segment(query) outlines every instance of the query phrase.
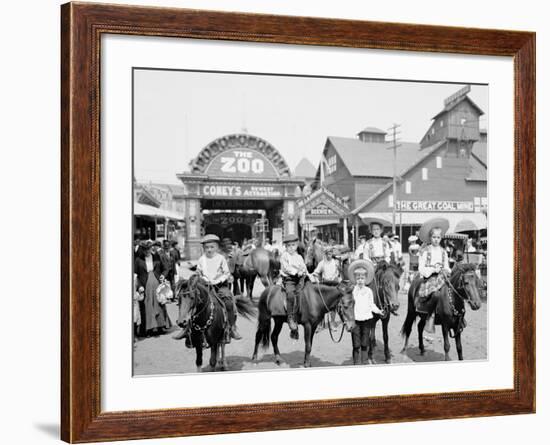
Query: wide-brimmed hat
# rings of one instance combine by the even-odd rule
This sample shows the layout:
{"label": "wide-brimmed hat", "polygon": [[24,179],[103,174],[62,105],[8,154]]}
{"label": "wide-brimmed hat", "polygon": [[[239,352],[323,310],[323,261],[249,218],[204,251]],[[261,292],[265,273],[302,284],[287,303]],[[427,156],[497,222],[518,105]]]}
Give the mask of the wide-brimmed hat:
{"label": "wide-brimmed hat", "polygon": [[291,242],[297,242],[299,239],[297,235],[289,235],[291,234],[284,236],[283,240],[283,244],[285,244]]}
{"label": "wide-brimmed hat", "polygon": [[201,244],[205,244],[211,242],[215,242],[219,244],[220,243],[220,239],[217,235],[211,234],[206,234],[201,240]]}
{"label": "wide-brimmed hat", "polygon": [[365,239],[366,241],[367,236],[365,235],[359,235],[359,237],[357,238],[361,239]]}
{"label": "wide-brimmed hat", "polygon": [[410,243],[415,242],[419,239],[418,238],[416,235],[412,235],[408,237],[408,242]]}
{"label": "wide-brimmed hat", "polygon": [[323,253],[325,254],[331,252],[329,253],[334,253],[335,249],[335,247],[333,246],[325,246],[323,249]]}
{"label": "wide-brimmed hat", "polygon": [[373,280],[374,276],[374,267],[373,263],[369,260],[361,259],[353,261],[350,265],[348,269],[348,277],[351,282],[355,284],[355,273],[361,270],[361,269],[365,270],[366,276],[366,284],[368,284]]}
{"label": "wide-brimmed hat", "polygon": [[430,243],[430,233],[432,229],[436,228],[440,228],[442,232],[441,234],[443,237],[449,228],[449,221],[445,218],[439,217],[437,218],[433,218],[427,221],[420,227],[419,232],[419,237],[422,242],[426,243]]}
{"label": "wide-brimmed hat", "polygon": [[139,246],[142,248],[147,249],[153,246],[153,241],[151,240],[142,240],[141,242],[140,240]]}

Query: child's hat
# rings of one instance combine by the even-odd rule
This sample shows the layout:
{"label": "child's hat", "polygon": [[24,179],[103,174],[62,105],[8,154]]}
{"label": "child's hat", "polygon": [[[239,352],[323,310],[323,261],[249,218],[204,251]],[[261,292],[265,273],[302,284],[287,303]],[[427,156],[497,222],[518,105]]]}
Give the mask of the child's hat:
{"label": "child's hat", "polygon": [[351,282],[355,285],[355,274],[358,272],[364,271],[366,275],[366,283],[367,285],[373,280],[374,276],[374,267],[373,263],[369,260],[361,259],[353,261],[350,265],[348,269],[348,277]]}
{"label": "child's hat", "polygon": [[441,217],[436,217],[438,218],[433,218],[423,223],[419,230],[419,237],[422,242],[426,243],[430,243],[430,233],[432,229],[436,228],[440,228],[442,232],[441,234],[443,237],[449,228],[449,223],[448,219]]}
{"label": "child's hat", "polygon": [[283,243],[285,244],[291,242],[296,242],[299,240],[297,235],[286,235],[283,239]]}

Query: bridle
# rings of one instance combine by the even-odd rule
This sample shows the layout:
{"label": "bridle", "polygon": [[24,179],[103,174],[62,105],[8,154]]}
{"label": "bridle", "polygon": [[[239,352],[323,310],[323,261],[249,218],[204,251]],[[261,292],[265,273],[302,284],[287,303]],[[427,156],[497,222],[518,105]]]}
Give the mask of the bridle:
{"label": "bridle", "polygon": [[[328,323],[328,328],[331,339],[334,343],[340,343],[343,337],[344,333],[344,323],[342,323],[341,331],[338,340],[335,340],[332,333],[332,329],[330,321],[330,315],[327,319]],[[336,310],[342,321],[344,321],[342,305],[342,299],[343,295],[339,297],[336,307]],[[317,282],[318,293],[325,308],[328,314],[331,310],[326,303],[321,290],[319,283]],[[337,288],[340,293],[342,291],[338,288],[338,284]]]}
{"label": "bridle", "polygon": [[[461,333],[465,326],[464,316],[466,311],[464,303],[466,301],[472,301],[465,290],[465,282],[464,277],[469,273],[475,274],[475,271],[464,271],[462,268],[459,272],[461,273],[457,288],[454,287],[447,275],[444,275],[445,282],[447,283],[447,295],[452,315],[458,318],[457,325],[457,332],[453,333],[451,329],[449,332],[450,337],[453,338],[459,333]],[[462,300],[463,304],[462,308],[458,311],[456,308],[453,301],[453,294]]]}
{"label": "bridle", "polygon": [[[199,288],[197,286],[191,287],[191,283],[188,283],[188,290],[183,292],[179,291],[178,295],[182,297],[186,295],[190,295],[194,302],[194,303],[190,312],[190,322],[191,328],[197,331],[203,332],[212,324],[214,315],[214,302],[210,296],[210,292],[207,292],[207,298],[209,304],[202,304],[205,303],[201,296]],[[196,321],[201,314],[206,311],[209,306],[210,310],[210,314],[204,325],[202,326]],[[202,305],[202,308],[197,312],[198,305]]]}

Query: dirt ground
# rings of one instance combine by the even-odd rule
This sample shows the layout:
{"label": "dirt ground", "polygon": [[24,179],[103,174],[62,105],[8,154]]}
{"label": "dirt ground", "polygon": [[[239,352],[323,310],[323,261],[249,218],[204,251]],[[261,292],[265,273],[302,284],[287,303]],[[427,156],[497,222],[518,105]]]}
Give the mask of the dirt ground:
{"label": "dirt ground", "polygon": [[[290,339],[288,326],[285,324],[279,338],[279,348],[284,362],[279,365],[275,364],[272,347],[264,351],[260,350],[258,361],[251,361],[257,322],[239,317],[237,324],[243,338],[226,346],[227,371],[256,370],[303,367],[304,351],[303,330],[300,326],[300,337],[298,341]],[[172,335],[180,328],[176,328],[164,335],[136,340],[134,344],[134,375],[147,375],[178,374],[196,372],[194,350],[186,348],[184,340],[173,340]],[[407,298],[405,291],[399,294],[400,307],[398,316],[392,316],[389,325],[389,340],[392,353],[392,364],[387,365],[384,360],[381,323],[377,324],[376,332],[377,346],[374,357],[375,365],[369,366],[389,366],[406,363],[444,361],[442,333],[438,325],[432,340],[425,341],[426,352],[424,356],[419,355],[416,325],[414,327],[406,353],[400,353],[404,342],[399,333],[406,314]],[[351,333],[345,332],[341,343],[335,343],[331,340],[328,330],[324,328],[314,336],[312,351],[312,367],[352,365]],[[468,308],[466,314],[467,325],[462,336],[464,360],[485,360],[487,356],[487,306],[485,301],[481,308],[475,312]],[[168,304],[168,312],[173,322],[177,319],[177,304]],[[203,370],[207,369],[210,350],[205,350],[203,360]],[[458,360],[453,338],[451,342],[451,360]],[[253,292],[255,298],[261,294],[262,286],[258,281]],[[341,328],[339,324],[333,337],[339,338]]]}

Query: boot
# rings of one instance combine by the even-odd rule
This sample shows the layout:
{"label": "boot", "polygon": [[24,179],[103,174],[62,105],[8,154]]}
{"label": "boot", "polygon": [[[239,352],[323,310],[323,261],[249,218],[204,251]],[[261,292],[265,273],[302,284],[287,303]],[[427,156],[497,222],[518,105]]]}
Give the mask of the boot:
{"label": "boot", "polygon": [[181,330],[173,335],[172,338],[176,340],[180,340],[186,337],[187,331],[186,329],[181,329]]}

